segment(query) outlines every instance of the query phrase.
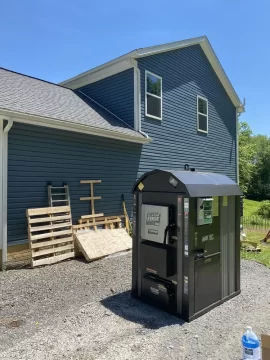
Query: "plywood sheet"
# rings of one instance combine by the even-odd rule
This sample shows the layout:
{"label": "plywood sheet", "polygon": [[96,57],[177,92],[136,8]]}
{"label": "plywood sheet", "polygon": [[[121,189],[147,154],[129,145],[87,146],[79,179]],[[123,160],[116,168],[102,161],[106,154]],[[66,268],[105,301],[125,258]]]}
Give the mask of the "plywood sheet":
{"label": "plywood sheet", "polygon": [[95,260],[115,253],[128,250],[132,248],[132,239],[127,233],[125,229],[99,229],[101,230],[78,231],[75,235],[75,239],[80,249],[84,255],[86,260],[89,261]]}

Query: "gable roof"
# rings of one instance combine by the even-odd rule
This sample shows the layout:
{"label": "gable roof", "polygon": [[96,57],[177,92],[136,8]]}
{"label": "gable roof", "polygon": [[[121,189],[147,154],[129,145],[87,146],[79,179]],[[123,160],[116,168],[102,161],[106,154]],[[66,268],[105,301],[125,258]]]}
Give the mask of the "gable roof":
{"label": "gable roof", "polygon": [[62,85],[70,88],[75,89],[125,70],[136,66],[133,60],[143,57],[158,54],[158,53],[170,51],[194,45],[200,45],[212,67],[222,84],[228,95],[239,112],[244,112],[244,107],[226,74],[207,37],[205,35],[200,37],[174,42],[161,45],[148,47],[137,49],[104,64],[71,78],[60,83]]}
{"label": "gable roof", "polygon": [[137,142],[142,142],[149,141],[142,135],[130,127],[130,126],[90,98],[65,87],[4,69],[0,67],[0,116],[7,119],[9,117],[27,123],[34,119],[36,125],[55,127],[59,126],[64,129],[73,131],[91,133],[96,135]]}

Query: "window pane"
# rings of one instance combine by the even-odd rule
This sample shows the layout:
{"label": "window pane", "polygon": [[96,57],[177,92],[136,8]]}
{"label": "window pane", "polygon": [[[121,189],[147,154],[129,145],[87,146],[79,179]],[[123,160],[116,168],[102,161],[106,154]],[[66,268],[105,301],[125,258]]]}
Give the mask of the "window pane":
{"label": "window pane", "polygon": [[198,98],[198,111],[203,114],[207,115],[207,101],[204,100],[200,98]]}
{"label": "window pane", "polygon": [[197,115],[199,116],[199,122],[198,126],[199,130],[206,131],[206,132],[208,131],[207,126],[207,116],[203,115],[199,115],[201,114]]}
{"label": "window pane", "polygon": [[147,114],[150,115],[160,118],[161,118],[161,99],[154,97],[150,95],[147,95]]}
{"label": "window pane", "polygon": [[155,76],[151,74],[147,74],[147,92],[158,96],[161,96],[161,79],[160,79]]}

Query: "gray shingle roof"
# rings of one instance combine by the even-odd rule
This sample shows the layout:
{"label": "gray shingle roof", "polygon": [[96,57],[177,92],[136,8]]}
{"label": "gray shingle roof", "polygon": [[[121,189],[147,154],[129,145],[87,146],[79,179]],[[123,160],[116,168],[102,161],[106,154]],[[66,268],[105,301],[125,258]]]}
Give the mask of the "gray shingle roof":
{"label": "gray shingle roof", "polygon": [[73,90],[51,83],[24,75],[0,68],[0,108],[2,109],[64,121],[77,124],[86,125],[97,128],[117,132],[126,135],[142,138],[143,136],[131,128],[126,124],[110,113],[89,99],[81,95],[76,94]]}

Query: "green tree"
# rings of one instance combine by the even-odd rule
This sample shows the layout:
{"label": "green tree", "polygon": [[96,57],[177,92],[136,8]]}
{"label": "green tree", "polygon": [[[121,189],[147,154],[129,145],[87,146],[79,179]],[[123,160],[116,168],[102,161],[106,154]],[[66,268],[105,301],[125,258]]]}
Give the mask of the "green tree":
{"label": "green tree", "polygon": [[251,180],[253,173],[254,167],[255,145],[251,128],[246,122],[239,122],[238,130],[239,132],[239,180],[240,186],[243,192],[247,193]]}
{"label": "green tree", "polygon": [[248,197],[257,200],[270,200],[270,137],[263,135],[258,135],[253,137],[253,143],[255,146],[255,150],[253,162],[253,171],[252,176],[249,183],[248,190]]}

